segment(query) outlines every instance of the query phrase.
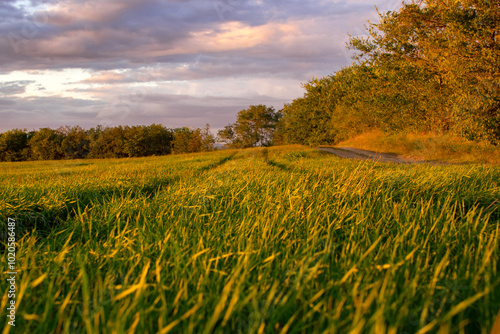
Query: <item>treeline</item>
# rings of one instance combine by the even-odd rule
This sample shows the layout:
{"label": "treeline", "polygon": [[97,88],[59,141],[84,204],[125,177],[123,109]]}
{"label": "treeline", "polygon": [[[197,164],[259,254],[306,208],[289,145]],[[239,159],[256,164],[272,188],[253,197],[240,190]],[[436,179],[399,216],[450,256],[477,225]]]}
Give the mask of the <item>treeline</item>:
{"label": "treeline", "polygon": [[169,129],[157,124],[153,124],[149,126],[128,126],[106,127],[99,126],[86,130],[78,126],[72,127],[61,127],[57,129],[43,128],[36,131],[29,131],[17,129],[8,131],[0,134],[0,161],[53,160],[64,159],[138,157],[157,155],[164,155],[174,153],[188,153],[214,150],[215,138],[211,133],[208,125],[202,129],[191,129],[186,127],[173,129]]}
{"label": "treeline", "polygon": [[263,147],[282,144],[282,141],[278,131],[276,131],[279,126],[282,116],[281,111],[277,111],[272,107],[268,107],[265,105],[253,105],[246,109],[239,111],[237,115],[237,119],[235,123],[229,124],[222,129],[218,131],[217,138],[219,142],[224,143],[226,147],[235,148],[243,148],[259,146]]}
{"label": "treeline", "polygon": [[287,143],[297,143],[313,145],[335,143],[374,128],[392,131],[425,131],[453,132],[471,140],[487,140],[493,144],[500,144],[500,1],[468,0],[448,1],[424,0],[402,5],[400,10],[380,14],[380,22],[368,26],[370,38],[351,38],[348,47],[356,52],[353,64],[327,77],[313,79],[303,86],[306,91],[303,97],[296,99],[281,110],[283,118],[278,126],[277,134]]}

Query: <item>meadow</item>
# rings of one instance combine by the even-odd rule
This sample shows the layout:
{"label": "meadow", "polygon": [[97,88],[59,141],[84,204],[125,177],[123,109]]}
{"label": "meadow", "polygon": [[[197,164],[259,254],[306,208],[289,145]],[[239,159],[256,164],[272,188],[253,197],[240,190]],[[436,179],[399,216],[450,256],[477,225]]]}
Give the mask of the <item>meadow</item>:
{"label": "meadow", "polygon": [[[399,333],[490,333],[500,306],[500,168],[486,165],[410,165],[348,160],[301,146],[286,146],[159,157],[120,159],[22,162],[0,164],[0,212],[4,230],[9,217],[17,220],[17,308],[15,328],[7,325],[8,281],[1,279],[0,325],[4,333]],[[1,271],[8,272],[6,250],[2,245]]]}

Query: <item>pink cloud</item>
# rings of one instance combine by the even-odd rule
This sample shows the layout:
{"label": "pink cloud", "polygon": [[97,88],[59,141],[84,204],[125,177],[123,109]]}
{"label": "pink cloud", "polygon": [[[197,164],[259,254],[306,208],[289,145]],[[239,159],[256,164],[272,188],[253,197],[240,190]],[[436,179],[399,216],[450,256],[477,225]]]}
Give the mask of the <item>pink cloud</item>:
{"label": "pink cloud", "polygon": [[126,9],[137,5],[142,2],[137,0],[103,1],[96,0],[84,1],[74,1],[59,2],[51,8],[51,23],[61,25],[66,25],[80,21],[101,22],[110,21],[118,16]]}
{"label": "pink cloud", "polygon": [[81,83],[96,84],[118,83],[124,81],[125,77],[123,74],[118,73],[114,71],[104,71],[92,75],[91,77],[85,80],[81,81]]}

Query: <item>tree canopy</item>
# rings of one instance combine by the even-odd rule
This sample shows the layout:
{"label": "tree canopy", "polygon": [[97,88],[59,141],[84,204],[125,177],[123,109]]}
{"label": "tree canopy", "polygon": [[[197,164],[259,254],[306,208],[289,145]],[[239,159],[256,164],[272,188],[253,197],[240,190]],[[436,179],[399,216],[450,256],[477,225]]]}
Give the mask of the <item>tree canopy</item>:
{"label": "tree canopy", "polygon": [[226,143],[229,147],[244,147],[269,146],[273,144],[273,140],[277,125],[282,116],[281,112],[277,111],[272,107],[268,107],[264,105],[253,105],[246,109],[242,110],[238,113],[236,123],[228,125],[223,129],[218,132],[219,141]]}
{"label": "tree canopy", "polygon": [[369,38],[351,37],[348,47],[356,51],[353,64],[325,78],[314,78],[304,85],[305,94],[283,108],[283,134],[287,141],[313,145],[334,143],[374,127],[399,131],[452,131],[469,139],[486,139],[495,145],[500,142],[500,1],[470,0],[424,0],[405,3],[398,10],[380,14],[380,23],[370,23],[368,27]]}

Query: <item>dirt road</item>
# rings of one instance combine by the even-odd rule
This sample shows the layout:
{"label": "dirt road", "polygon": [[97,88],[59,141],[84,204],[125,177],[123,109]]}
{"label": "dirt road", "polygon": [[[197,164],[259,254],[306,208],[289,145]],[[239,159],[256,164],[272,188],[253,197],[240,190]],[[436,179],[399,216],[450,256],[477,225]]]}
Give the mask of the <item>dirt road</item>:
{"label": "dirt road", "polygon": [[378,161],[382,162],[405,163],[424,163],[421,161],[417,161],[406,159],[394,153],[382,153],[371,151],[348,147],[318,147],[318,149],[334,154],[340,157],[349,159],[368,160]]}

